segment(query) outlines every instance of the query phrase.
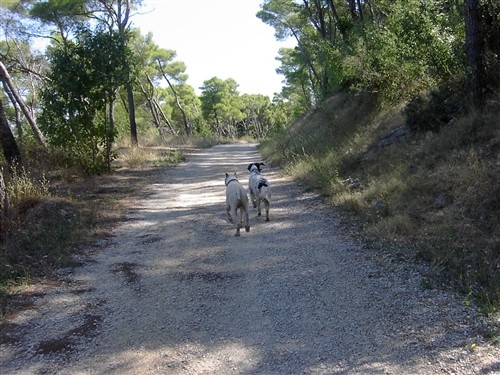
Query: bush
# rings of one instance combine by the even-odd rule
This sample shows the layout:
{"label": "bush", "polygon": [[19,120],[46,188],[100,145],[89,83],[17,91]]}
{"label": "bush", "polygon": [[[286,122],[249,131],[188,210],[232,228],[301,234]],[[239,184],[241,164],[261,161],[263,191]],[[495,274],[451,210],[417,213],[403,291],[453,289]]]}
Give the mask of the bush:
{"label": "bush", "polygon": [[429,131],[436,132],[444,126],[448,124],[461,113],[463,112],[463,106],[461,102],[461,91],[456,92],[456,88],[448,86],[424,95],[425,94],[416,95],[409,101],[404,110],[406,118],[406,124],[412,131],[425,132]]}

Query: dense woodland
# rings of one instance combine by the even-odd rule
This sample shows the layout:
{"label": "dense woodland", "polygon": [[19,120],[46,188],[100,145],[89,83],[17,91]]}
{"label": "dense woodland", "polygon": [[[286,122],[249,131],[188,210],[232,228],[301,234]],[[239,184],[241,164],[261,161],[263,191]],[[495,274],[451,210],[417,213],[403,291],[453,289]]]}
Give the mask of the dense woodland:
{"label": "dense woodland", "polygon": [[[401,101],[447,84],[466,85],[471,100],[478,105],[499,85],[499,4],[497,0],[465,0],[465,4],[459,1],[413,0],[404,1],[362,0],[265,0],[256,16],[274,28],[277,39],[296,38],[297,48],[280,50],[280,72],[286,78],[283,90],[272,99],[259,95],[239,95],[237,81],[206,77],[200,96],[189,86],[185,63],[176,60],[175,51],[158,48],[151,35],[142,35],[140,30],[131,27],[131,21],[141,6],[141,0],[52,0],[48,1],[2,1],[2,38],[0,46],[3,116],[4,129],[11,125],[14,135],[3,140],[7,160],[21,162],[23,149],[34,143],[43,149],[57,150],[66,163],[76,163],[91,173],[109,169],[114,156],[113,143],[128,132],[133,146],[139,145],[138,130],[154,126],[160,134],[213,135],[232,138],[246,136],[262,139],[285,127],[292,120],[338,91],[353,90],[378,93],[382,101]],[[49,43],[45,51],[35,50],[35,41],[43,37]]]}
{"label": "dense woodland", "polygon": [[[164,138],[180,136],[268,139],[287,130],[293,122],[316,109],[336,94],[368,94],[375,98],[377,108],[384,108],[403,104],[407,125],[416,132],[437,132],[456,117],[474,109],[482,109],[490,100],[497,100],[500,81],[500,0],[264,0],[256,17],[273,28],[277,39],[295,38],[296,48],[282,48],[277,57],[281,64],[278,70],[284,77],[283,89],[272,98],[261,95],[240,94],[236,80],[208,76],[198,97],[189,82],[185,64],[177,60],[175,51],[159,48],[151,35],[145,35],[130,25],[143,4],[137,0],[21,0],[0,2],[0,33],[0,115],[1,137],[5,160],[11,173],[16,173],[32,159],[47,159],[59,167],[79,169],[86,176],[111,171],[118,140],[130,139],[130,147],[141,148],[142,135],[154,132]],[[40,39],[45,42],[43,52],[38,49]]]}

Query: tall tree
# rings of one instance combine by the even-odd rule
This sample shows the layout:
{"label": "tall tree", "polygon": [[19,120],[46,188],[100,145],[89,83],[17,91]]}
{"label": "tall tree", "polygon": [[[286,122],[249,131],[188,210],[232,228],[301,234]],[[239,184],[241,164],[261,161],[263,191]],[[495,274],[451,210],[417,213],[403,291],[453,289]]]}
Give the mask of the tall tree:
{"label": "tall tree", "polygon": [[304,71],[306,71],[309,80],[307,89],[302,91],[304,102],[318,103],[331,93],[328,77],[329,66],[325,64],[326,60],[320,61],[320,57],[328,54],[327,49],[331,48],[323,41],[332,38],[332,22],[329,18],[329,14],[319,0],[314,2],[318,5],[317,13],[315,5],[306,0],[301,4],[292,0],[266,0],[262,6],[262,10],[257,13],[258,18],[275,29],[275,36],[279,41],[292,37],[297,41],[297,50],[301,56],[300,60]]}
{"label": "tall tree", "polygon": [[[138,64],[141,73],[137,81],[141,87],[148,108],[151,112],[155,125],[160,129],[164,129],[166,123],[172,134],[176,134],[180,131],[189,136],[197,125],[200,116],[197,109],[200,105],[193,89],[186,84],[188,77],[185,64],[176,60],[176,51],[161,48],[153,42],[151,33],[144,36],[139,35],[137,30],[133,30],[130,45],[140,60]],[[166,80],[167,86],[163,85]]]}
{"label": "tall tree", "polygon": [[[30,113],[35,121],[38,107],[38,93],[44,81],[47,68],[47,63],[45,57],[43,56],[30,45],[29,41],[13,38],[7,38],[4,42],[0,42],[0,60],[3,60],[5,67],[9,66],[9,71],[13,85],[16,86],[19,92],[28,108]],[[24,133],[22,113],[13,94],[10,91],[6,84],[4,84],[4,89],[14,110],[15,125],[16,125],[19,144],[21,147]]]}
{"label": "tall tree", "polygon": [[58,34],[64,43],[68,41],[73,31],[82,25],[90,14],[88,12],[86,6],[87,0],[74,0],[70,1],[64,0],[48,0],[34,3],[30,11],[31,16],[37,19],[46,25],[53,25],[58,29]]}
{"label": "tall tree", "polygon": [[[95,17],[109,28],[110,32],[116,29],[121,37],[124,49],[128,45],[129,39],[129,35],[132,13],[134,9],[142,4],[142,0],[93,0],[96,5],[96,10]],[[133,147],[138,147],[137,127],[135,109],[133,82],[135,82],[136,75],[132,64],[129,64],[127,68],[128,79],[125,85],[127,94],[128,112],[130,127],[131,143]]]}
{"label": "tall tree", "polygon": [[481,17],[480,0],[464,0],[465,12],[466,47],[469,68],[468,83],[469,89],[473,103],[477,106],[481,105],[483,101],[484,77],[483,54],[483,40],[481,36]]}
{"label": "tall tree", "polygon": [[[170,66],[166,66],[165,62],[158,57],[157,60],[159,69],[161,72],[174,96],[175,100],[175,104],[182,114],[182,117],[184,126],[185,134],[189,136],[192,133],[191,128],[186,110],[182,106],[178,92],[178,91],[171,81],[174,79],[178,80],[181,73],[185,71],[185,67],[183,63],[170,64]],[[167,67],[168,71],[171,73],[167,73]]]}
{"label": "tall tree", "polygon": [[75,40],[51,49],[48,54],[51,60],[50,82],[42,92],[42,112],[40,120],[51,142],[67,152],[67,162],[77,164],[90,173],[100,172],[110,168],[111,156],[111,146],[114,140],[115,132],[112,119],[113,113],[109,105],[114,102],[117,89],[127,80],[127,54],[123,55],[121,37],[117,32],[111,33],[97,31],[81,30],[76,35]]}

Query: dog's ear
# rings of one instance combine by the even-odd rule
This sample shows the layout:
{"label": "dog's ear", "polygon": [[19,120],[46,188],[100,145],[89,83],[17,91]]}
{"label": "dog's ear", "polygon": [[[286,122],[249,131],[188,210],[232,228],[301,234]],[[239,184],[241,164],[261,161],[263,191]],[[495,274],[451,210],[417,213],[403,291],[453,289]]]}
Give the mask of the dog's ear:
{"label": "dog's ear", "polygon": [[225,176],[226,179],[229,175],[226,171]]}
{"label": "dog's ear", "polygon": [[252,163],[248,165],[247,169],[250,171],[251,167],[252,167],[253,163]]}
{"label": "dog's ear", "polygon": [[260,163],[261,166],[265,166],[265,164],[264,163]]}

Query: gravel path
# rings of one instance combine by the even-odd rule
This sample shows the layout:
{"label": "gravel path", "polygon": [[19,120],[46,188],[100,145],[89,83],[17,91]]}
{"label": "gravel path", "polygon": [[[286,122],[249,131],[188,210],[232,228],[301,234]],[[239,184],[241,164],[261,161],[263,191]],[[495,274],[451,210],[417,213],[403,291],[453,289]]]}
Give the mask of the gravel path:
{"label": "gravel path", "polygon": [[269,224],[251,208],[250,214],[251,231],[235,238],[235,227],[227,222],[224,204],[224,172],[238,172],[245,187],[248,183],[247,164],[261,159],[254,144],[231,144],[197,151],[178,167],[165,170],[164,182],[148,186],[147,196],[130,209],[127,221],[114,230],[111,238],[102,242],[82,267],[61,271],[61,283],[45,289],[32,305],[8,319],[12,328],[0,344],[0,374],[341,374],[500,374],[500,350],[484,342],[475,309],[466,306],[465,301],[442,291],[425,289],[417,266],[394,260],[384,253],[365,249],[340,222],[340,218],[317,197],[270,167],[262,172],[272,183],[273,195]]}

